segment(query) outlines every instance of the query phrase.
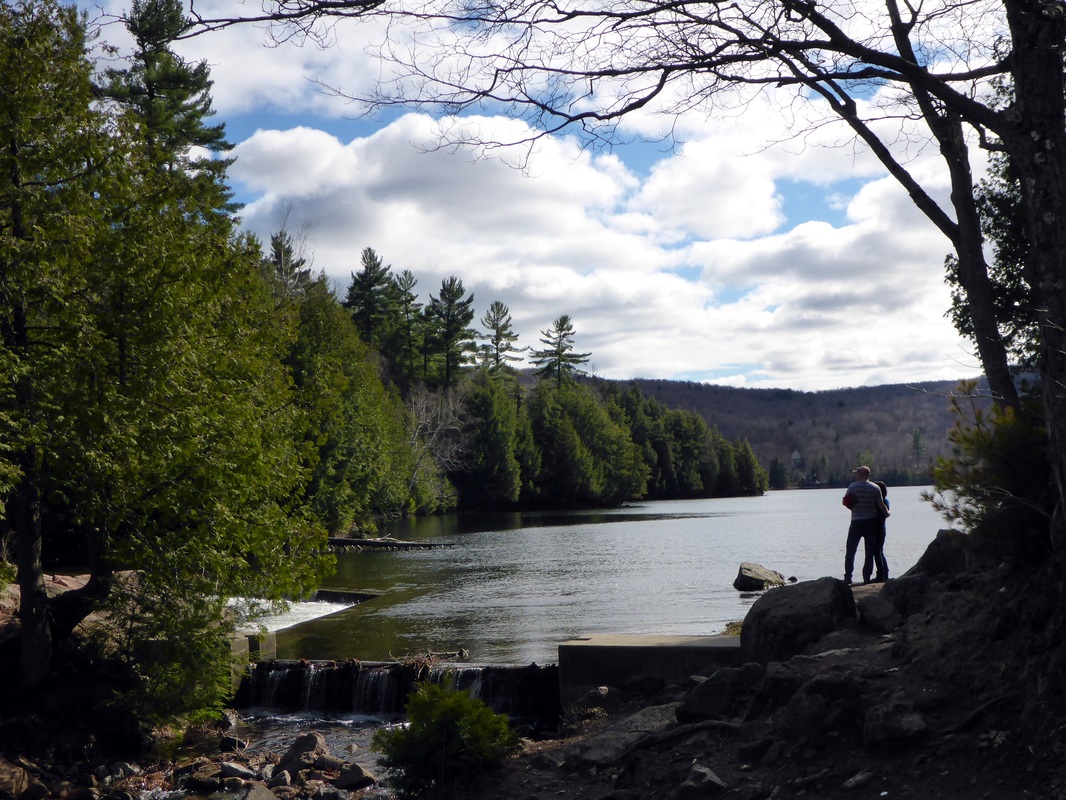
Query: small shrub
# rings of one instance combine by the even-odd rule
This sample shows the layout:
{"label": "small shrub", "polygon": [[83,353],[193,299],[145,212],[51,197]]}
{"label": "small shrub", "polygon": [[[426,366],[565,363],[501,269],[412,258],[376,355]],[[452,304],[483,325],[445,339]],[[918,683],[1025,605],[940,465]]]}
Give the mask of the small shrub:
{"label": "small shrub", "polygon": [[982,549],[996,557],[1026,564],[1041,563],[1051,554],[1050,519],[1055,502],[1046,453],[1046,433],[1040,405],[1032,394],[1023,394],[1023,402],[1018,410],[996,406],[984,411],[975,400],[977,388],[971,383],[963,383],[959,396],[952,398],[951,405],[956,421],[948,436],[955,449],[952,457],[939,459],[933,470],[935,494],[926,496],[948,521],[960,523],[971,532]]}
{"label": "small shrub", "polygon": [[371,746],[383,755],[381,765],[393,773],[392,784],[402,797],[454,797],[475,778],[518,750],[519,738],[511,729],[506,716],[495,713],[479,700],[450,686],[422,683],[410,697],[406,709],[408,725],[377,731]]}

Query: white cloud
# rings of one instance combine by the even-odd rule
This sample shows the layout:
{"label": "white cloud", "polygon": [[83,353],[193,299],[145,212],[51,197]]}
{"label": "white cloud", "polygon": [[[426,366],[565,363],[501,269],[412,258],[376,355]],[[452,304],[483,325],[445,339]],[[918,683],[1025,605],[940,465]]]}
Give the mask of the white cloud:
{"label": "white cloud", "polygon": [[[818,126],[816,104],[764,91],[713,119],[690,114],[676,120],[647,111],[622,121],[622,135],[657,136],[672,128],[680,142],[672,153],[661,144],[597,154],[581,149],[571,137],[547,137],[528,150],[434,149],[442,129],[428,115],[407,113],[367,135],[339,134],[350,108],[313,81],[360,93],[378,76],[378,66],[363,46],[381,37],[377,22],[364,21],[338,32],[336,47],[262,47],[263,31],[249,26],[193,39],[182,52],[211,63],[218,118],[264,110],[289,114],[303,123],[285,130],[262,129],[238,144],[231,175],[241,196],[252,200],[242,214],[246,226],[266,240],[289,208],[289,225],[310,224],[315,269],[323,269],[344,289],[364,247],[373,247],[394,270],[412,269],[424,300],[454,273],[475,296],[478,319],[493,299],[508,303],[523,343],[533,345],[558,314],[572,315],[578,350],[590,352],[596,372],[607,377],[676,377],[737,385],[815,389],[974,375],[980,370],[944,316],[950,301],[942,276],[947,243],[863,147],[841,125]],[[792,182],[816,188],[814,210],[828,217],[789,226],[786,216]],[[461,121],[487,139],[515,140],[528,134],[522,123],[486,115]],[[939,167],[928,153],[903,151],[916,175],[943,195]]]}

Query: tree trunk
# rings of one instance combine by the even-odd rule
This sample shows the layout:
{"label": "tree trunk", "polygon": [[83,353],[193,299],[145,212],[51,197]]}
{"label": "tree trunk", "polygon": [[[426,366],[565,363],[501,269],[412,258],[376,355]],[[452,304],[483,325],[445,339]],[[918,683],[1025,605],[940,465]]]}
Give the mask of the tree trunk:
{"label": "tree trunk", "polygon": [[1041,6],[1009,0],[1005,3],[1014,46],[1011,57],[1018,117],[1024,124],[1004,133],[1004,141],[1019,178],[1030,238],[1030,250],[1025,276],[1032,290],[1039,323],[1042,390],[1048,441],[1048,461],[1057,494],[1051,525],[1051,543],[1058,554],[1066,553],[1066,371],[1066,100],[1064,94],[1062,47],[1066,37],[1066,21],[1053,14],[1059,7]]}
{"label": "tree trunk", "polygon": [[21,595],[19,612],[21,647],[20,675],[22,689],[29,689],[39,685],[47,674],[51,659],[51,639],[48,621],[48,604],[41,561],[42,537],[36,469],[36,449],[30,446],[20,458],[23,475],[8,502],[8,518],[11,526],[16,532],[18,580]]}
{"label": "tree trunk", "polygon": [[974,184],[961,121],[956,115],[943,119],[943,129],[936,132],[944,159],[948,166],[952,187],[951,198],[957,221],[957,235],[953,243],[958,257],[958,278],[965,291],[974,339],[990,390],[998,403],[1018,410],[1020,399],[1010,369],[1006,346],[998,325],[994,294],[984,253],[981,223],[974,196]]}

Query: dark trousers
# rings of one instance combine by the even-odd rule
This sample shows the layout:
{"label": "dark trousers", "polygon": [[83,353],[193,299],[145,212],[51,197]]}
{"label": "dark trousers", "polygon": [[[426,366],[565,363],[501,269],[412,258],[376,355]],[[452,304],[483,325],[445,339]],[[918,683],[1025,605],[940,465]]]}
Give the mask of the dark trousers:
{"label": "dark trousers", "polygon": [[869,581],[872,573],[877,580],[888,580],[888,563],[884,553],[884,546],[886,538],[886,527],[884,519],[879,519],[877,528],[872,542],[868,541],[865,550],[865,556],[863,568],[863,579]]}
{"label": "dark trousers", "polygon": [[[850,581],[853,574],[855,557],[859,542],[863,540],[867,562],[870,561],[880,529],[880,519],[875,518],[866,520],[853,520],[849,527],[846,545],[844,570],[845,574],[845,580]],[[864,580],[869,580],[869,574],[864,574]]]}

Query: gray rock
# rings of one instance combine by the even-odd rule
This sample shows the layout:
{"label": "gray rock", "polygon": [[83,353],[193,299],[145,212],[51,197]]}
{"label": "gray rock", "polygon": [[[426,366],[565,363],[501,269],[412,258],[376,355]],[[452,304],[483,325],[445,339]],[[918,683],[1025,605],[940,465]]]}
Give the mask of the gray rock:
{"label": "gray rock", "polygon": [[742,562],[739,568],[738,574],[732,585],[738,591],[747,592],[760,591],[786,584],[786,579],[783,574],[751,562]]}
{"label": "gray rock", "polygon": [[267,784],[268,788],[272,789],[280,787],[285,787],[291,785],[292,781],[291,774],[285,770],[277,770],[276,767],[273,775],[272,775]]}
{"label": "gray rock", "polygon": [[728,789],[728,785],[709,768],[699,765],[693,765],[686,779],[672,794],[673,800],[699,800]]}
{"label": "gray rock", "polygon": [[972,540],[968,534],[953,529],[941,529],[914,566],[903,575],[908,576],[919,574],[930,576],[943,577],[961,574],[969,567],[972,556]]}
{"label": "gray rock", "polygon": [[289,772],[292,776],[303,770],[313,768],[320,757],[332,755],[322,734],[317,732],[309,732],[299,735],[277,765],[277,769]]}
{"label": "gray rock", "polygon": [[374,785],[378,782],[374,775],[359,764],[349,764],[345,768],[334,782],[334,784],[337,788],[351,791],[356,791]]}
{"label": "gray rock", "polygon": [[220,766],[220,770],[222,778],[239,778],[243,780],[253,780],[258,777],[256,772],[245,765],[234,762],[223,762]]}
{"label": "gray rock", "polygon": [[663,705],[649,707],[637,712],[597,735],[576,746],[567,756],[567,764],[573,762],[591,764],[599,766],[613,764],[628,747],[647,734],[660,732],[676,725],[676,703]]}
{"label": "gray rock", "polygon": [[860,622],[876,632],[883,633],[889,633],[896,629],[902,622],[903,618],[894,605],[887,599],[878,594],[864,596],[857,601],[857,611]]}
{"label": "gray rock", "polygon": [[277,798],[269,788],[261,782],[256,781],[248,784],[246,793],[243,800],[277,800]]}
{"label": "gray rock", "polygon": [[850,587],[841,580],[828,577],[776,588],[768,591],[755,602],[745,617],[741,632],[741,649],[744,660],[762,663],[785,661],[798,654],[846,621],[855,619],[855,603]]}

